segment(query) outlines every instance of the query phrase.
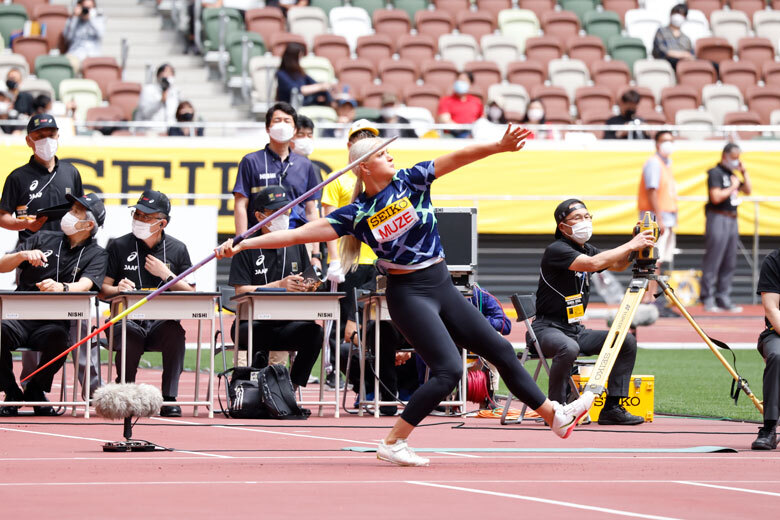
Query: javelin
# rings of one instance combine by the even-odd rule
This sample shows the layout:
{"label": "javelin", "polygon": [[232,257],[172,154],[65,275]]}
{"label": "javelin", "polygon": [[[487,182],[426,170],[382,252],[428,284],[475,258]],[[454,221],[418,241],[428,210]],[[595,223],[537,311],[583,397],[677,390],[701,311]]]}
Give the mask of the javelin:
{"label": "javelin", "polygon": [[[212,253],[203,259],[134,304],[79,341],[21,380],[23,382],[88,341],[159,295],[173,285],[215,258],[216,254]],[[399,136],[395,136],[384,141],[317,185],[298,197],[234,238],[233,245],[237,245],[246,238],[252,235],[266,224],[307,198],[340,176],[353,168],[374,154],[385,148]]]}

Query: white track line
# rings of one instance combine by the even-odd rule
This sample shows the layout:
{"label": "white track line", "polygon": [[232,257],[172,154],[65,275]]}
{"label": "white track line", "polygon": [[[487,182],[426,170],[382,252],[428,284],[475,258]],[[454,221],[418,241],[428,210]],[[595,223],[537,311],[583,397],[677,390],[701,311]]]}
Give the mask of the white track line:
{"label": "white track line", "polygon": [[576,509],[579,509],[617,515],[654,520],[679,520],[672,517],[667,517],[637,513],[613,509],[579,504],[568,502],[552,500],[529,496],[505,493],[469,488],[418,481],[407,481],[408,484],[461,491],[500,497],[517,499]]}
{"label": "white track line", "polygon": [[757,490],[728,486],[709,484],[700,482],[686,481],[675,481],[676,483],[694,486],[704,487],[718,489],[733,491],[771,496],[780,497],[780,493]]}

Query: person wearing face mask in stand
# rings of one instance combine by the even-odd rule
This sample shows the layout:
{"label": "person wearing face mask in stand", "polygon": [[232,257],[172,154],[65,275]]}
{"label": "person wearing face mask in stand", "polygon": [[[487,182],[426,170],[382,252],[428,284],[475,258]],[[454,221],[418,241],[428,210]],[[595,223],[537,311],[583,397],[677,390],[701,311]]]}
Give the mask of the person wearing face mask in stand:
{"label": "person wearing face mask in stand", "polygon": [[[441,97],[439,102],[437,122],[444,124],[472,124],[483,115],[484,111],[483,105],[479,98],[468,93],[473,81],[473,74],[470,72],[462,72],[458,75],[453,87],[453,94]],[[470,130],[452,130],[447,132],[458,138],[467,138],[471,136]]]}
{"label": "person wearing face mask in stand", "polygon": [[[135,115],[136,121],[153,121],[165,123],[175,123],[180,96],[179,92],[175,85],[175,72],[173,67],[167,63],[159,66],[156,75],[156,82],[143,85]],[[168,130],[155,129],[159,134]]]}
{"label": "person wearing face mask in stand", "polygon": [[[97,291],[105,275],[107,259],[106,251],[98,245],[94,237],[105,218],[105,207],[97,195],[91,193],[77,198],[69,193],[66,197],[71,207],[58,223],[60,229],[56,231],[41,231],[20,242],[15,252],[4,255],[0,258],[0,272],[9,272],[18,268],[17,291],[69,292]],[[23,346],[30,347],[41,354],[37,367],[42,366],[67,349],[71,342],[70,334],[71,324],[69,320],[4,320],[0,329],[2,349],[0,353],[0,390],[5,391],[6,401],[46,401],[45,393],[50,392],[54,376],[68,359],[63,357],[29,379],[23,393],[17,384],[14,376],[11,351]],[[37,405],[33,407],[35,415],[51,416],[57,414],[51,406]],[[5,406],[0,409],[0,417],[18,416],[18,406]]]}
{"label": "person wearing face mask in stand", "polygon": [[[642,119],[637,116],[637,110],[641,97],[637,90],[629,89],[621,94],[618,104],[620,110],[620,114],[613,116],[606,120],[605,124],[610,125],[631,125],[645,123]],[[632,129],[630,126],[626,126],[626,130],[607,130],[604,134],[604,139],[648,139],[647,135],[644,131]]]}
{"label": "person wearing face mask in stand", "polygon": [[[580,323],[588,306],[591,274],[605,270],[622,271],[631,264],[629,254],[654,245],[651,231],[640,233],[624,244],[613,249],[602,251],[589,243],[592,233],[592,217],[583,202],[577,199],[568,199],[557,206],[554,212],[556,224],[555,241],[546,248],[542,258],[536,300],[536,316],[532,324],[545,358],[552,358],[549,385],[549,399],[566,403],[572,366],[578,356],[598,355],[609,331],[588,330]],[[644,422],[643,418],[630,414],[620,403],[620,399],[628,395],[630,377],[634,366],[637,349],[636,339],[631,333],[627,334],[608,381],[608,395],[598,421],[601,425],[635,425]]]}
{"label": "person wearing face mask in stand", "polygon": [[688,12],[688,8],[685,4],[681,3],[673,7],[670,14],[670,22],[669,26],[663,27],[659,27],[654,37],[652,53],[654,58],[667,60],[675,70],[679,61],[695,59],[694,48],[690,39],[680,30],[686,19]]}
{"label": "person wearing face mask in stand", "polygon": [[[178,106],[176,110],[176,121],[179,123],[192,123],[195,119],[195,111],[193,105],[187,101],[182,101]],[[170,127],[168,130],[168,136],[195,136],[202,137],[204,131],[203,127],[193,127],[185,126],[180,127]]]}
{"label": "person wearing face mask in stand", "polygon": [[35,110],[33,104],[34,98],[29,92],[23,92],[19,90],[20,85],[23,79],[22,72],[17,68],[12,68],[7,72],[6,81],[6,86],[10,97],[12,101],[12,105],[13,111],[9,112],[9,119],[16,119],[21,114],[31,116]]}
{"label": "person wearing face mask in stand", "polygon": [[[529,101],[526,111],[525,116],[522,120],[522,125],[546,125],[546,113],[544,105],[540,98],[534,98]],[[540,139],[547,139],[555,137],[551,131],[536,127],[538,128],[532,130],[531,138]]]}
{"label": "person wearing face mask in stand", "polygon": [[67,20],[63,32],[63,37],[68,45],[67,53],[81,60],[87,57],[102,56],[102,39],[105,32],[105,18],[98,12],[95,0],[78,0],[74,6],[73,15]]}
{"label": "person wearing face mask in stand", "polygon": [[[110,298],[123,292],[155,290],[192,266],[186,245],[164,231],[170,220],[171,203],[164,193],[146,189],[133,207],[132,232],[111,241],[107,248],[108,266],[101,287],[101,298]],[[151,351],[162,352],[162,395],[166,404],[161,408],[160,415],[168,417],[181,417],[181,409],[175,402],[185,354],[185,332],[178,320],[127,320],[126,337],[125,368],[126,382],[135,382],[139,362],[144,352]],[[116,350],[117,382],[121,373],[121,327],[114,327],[114,346]],[[171,291],[195,291],[194,280],[183,279],[167,289]]]}

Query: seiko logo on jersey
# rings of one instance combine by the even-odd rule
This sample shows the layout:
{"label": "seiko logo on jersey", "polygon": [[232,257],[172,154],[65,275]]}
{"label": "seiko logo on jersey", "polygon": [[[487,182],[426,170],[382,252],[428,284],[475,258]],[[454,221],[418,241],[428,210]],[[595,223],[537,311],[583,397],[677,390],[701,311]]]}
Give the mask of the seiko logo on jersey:
{"label": "seiko logo on jersey", "polygon": [[406,197],[390,204],[372,216],[368,220],[368,224],[376,240],[380,243],[391,241],[399,237],[408,231],[413,225],[419,221],[419,217],[415,211],[409,199]]}
{"label": "seiko logo on jersey", "polygon": [[29,188],[30,191],[34,191],[37,187],[39,183],[38,180],[34,180],[31,184]]}

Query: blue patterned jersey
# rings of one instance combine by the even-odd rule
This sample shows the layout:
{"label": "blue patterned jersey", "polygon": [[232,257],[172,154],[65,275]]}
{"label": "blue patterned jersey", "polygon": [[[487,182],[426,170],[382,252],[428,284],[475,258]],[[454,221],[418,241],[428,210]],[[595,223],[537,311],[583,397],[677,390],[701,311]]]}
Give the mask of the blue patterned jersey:
{"label": "blue patterned jersey", "polygon": [[398,170],[388,186],[371,198],[362,192],[353,203],[333,211],[326,217],[339,236],[350,234],[367,244],[374,251],[382,267],[414,269],[429,265],[444,255],[430,197],[430,185],[435,180],[434,161],[417,163],[413,168]]}

